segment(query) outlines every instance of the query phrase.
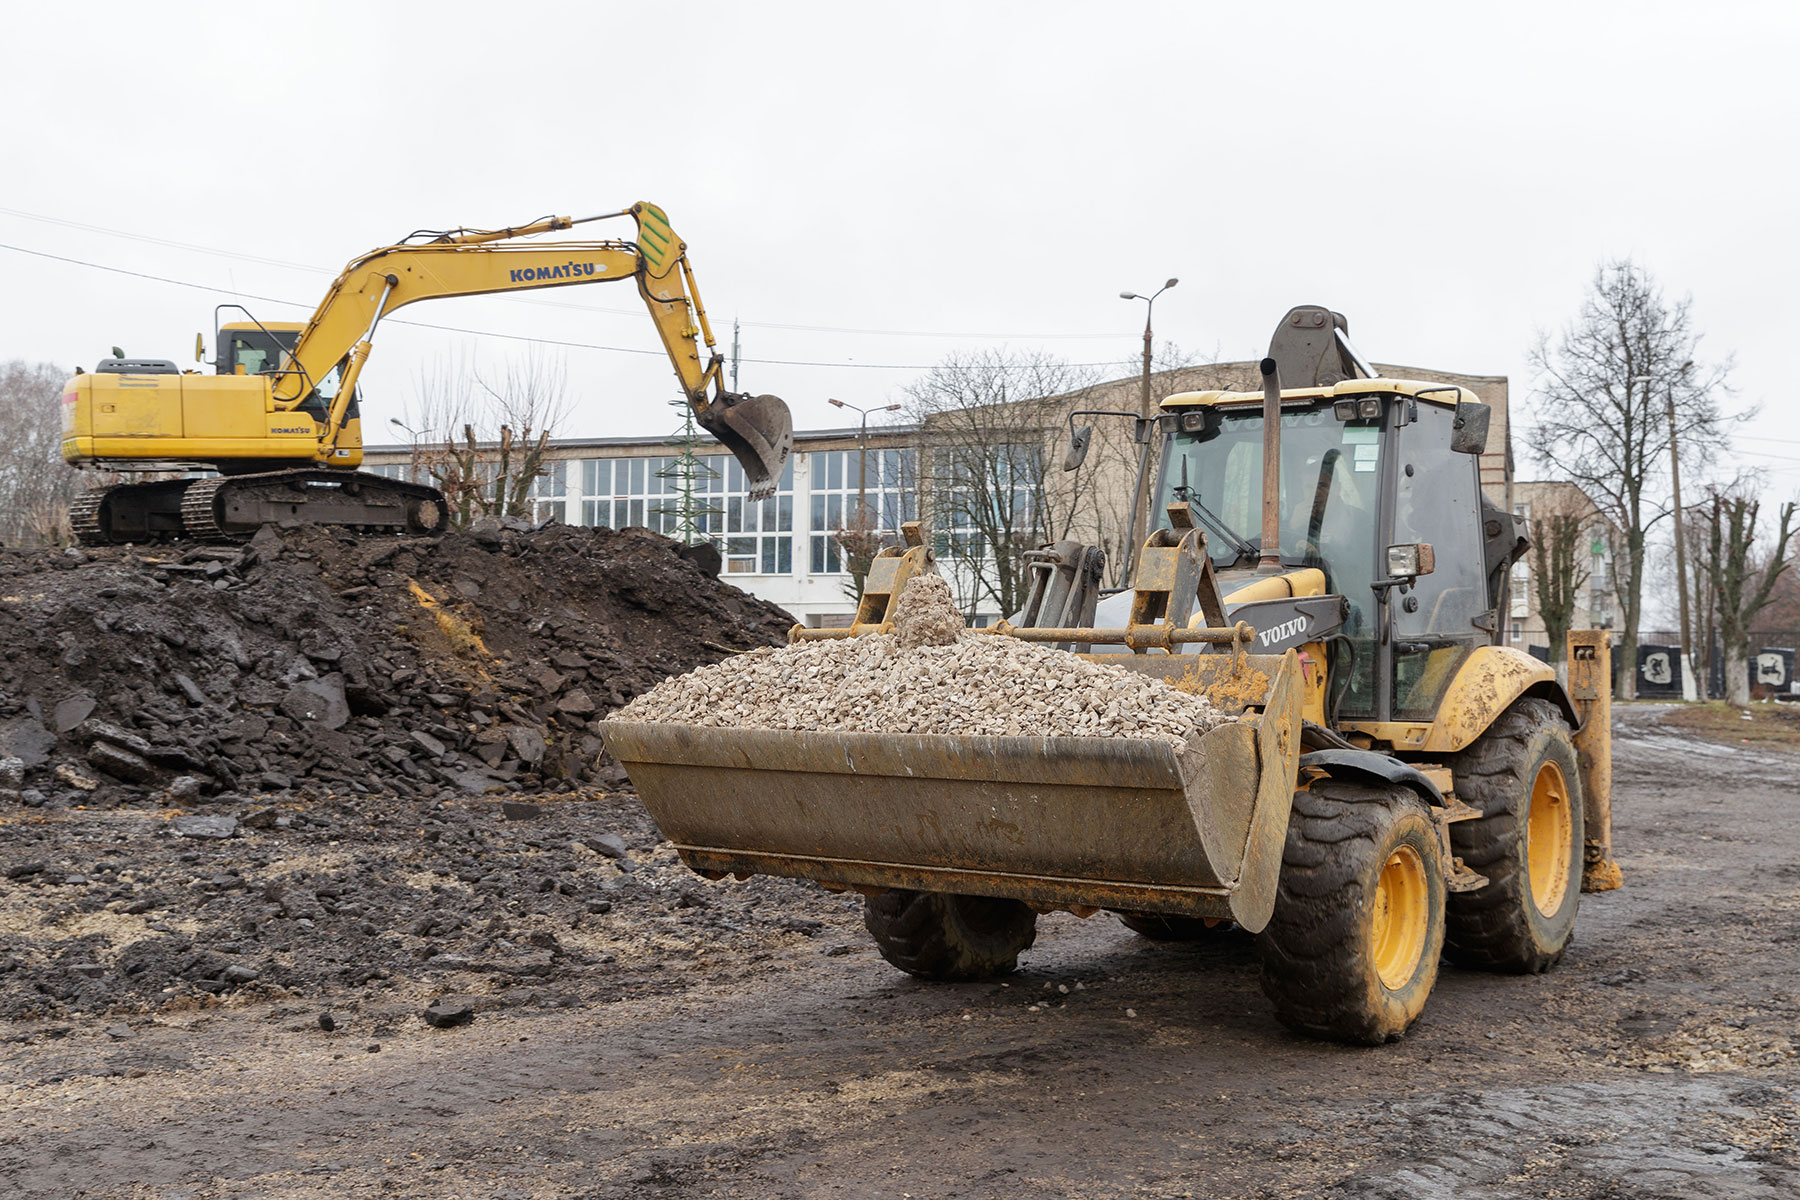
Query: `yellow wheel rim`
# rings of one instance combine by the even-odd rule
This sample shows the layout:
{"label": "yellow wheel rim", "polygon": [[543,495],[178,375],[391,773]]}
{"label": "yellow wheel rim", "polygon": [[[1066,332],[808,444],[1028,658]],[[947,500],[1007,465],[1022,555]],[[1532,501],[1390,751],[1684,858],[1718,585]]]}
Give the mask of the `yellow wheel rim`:
{"label": "yellow wheel rim", "polygon": [[1392,851],[1383,866],[1377,885],[1374,908],[1373,945],[1375,966],[1381,982],[1389,991],[1402,989],[1415,976],[1427,940],[1429,891],[1424,862],[1415,848],[1402,844]]}
{"label": "yellow wheel rim", "polygon": [[1542,915],[1549,918],[1559,910],[1566,896],[1570,874],[1573,833],[1573,820],[1568,788],[1559,766],[1553,762],[1544,762],[1540,768],[1533,785],[1527,822],[1526,855],[1533,903]]}

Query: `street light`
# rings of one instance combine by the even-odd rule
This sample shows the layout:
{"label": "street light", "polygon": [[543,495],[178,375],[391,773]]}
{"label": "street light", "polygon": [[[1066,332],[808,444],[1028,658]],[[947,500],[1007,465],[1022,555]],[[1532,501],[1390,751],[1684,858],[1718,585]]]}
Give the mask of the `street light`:
{"label": "street light", "polygon": [[[1683,512],[1680,494],[1676,415],[1672,382],[1665,387],[1665,403],[1670,441],[1672,500],[1675,519],[1675,543],[1677,578],[1683,657],[1686,661],[1688,673],[1694,676],[1697,695],[1700,688],[1691,639]],[[1645,384],[1647,407],[1650,400],[1650,386],[1655,377],[1648,375],[1631,376],[1631,382]],[[1684,380],[1694,366],[1693,360],[1687,360],[1678,368],[1677,377]],[[1681,687],[1685,698],[1685,681],[1678,681]]]}
{"label": "street light", "polygon": [[[1153,438],[1147,436],[1140,453],[1138,486],[1134,494],[1130,524],[1127,580],[1134,578],[1136,561],[1146,534],[1145,529],[1148,518],[1150,481],[1148,467]],[[1119,293],[1121,299],[1146,301],[1146,320],[1144,328],[1140,404],[1140,419],[1147,421],[1153,417],[1150,383],[1153,341],[1152,326],[1153,305],[1156,298],[1180,282],[1171,276],[1153,295],[1144,296],[1126,290]]]}
{"label": "street light", "polygon": [[867,460],[866,455],[866,432],[869,414],[873,412],[896,411],[904,407],[898,403],[870,408],[866,408],[829,397],[828,403],[837,407],[857,411],[861,416],[858,438],[859,456],[859,476],[858,515],[859,521],[867,521],[866,490]]}

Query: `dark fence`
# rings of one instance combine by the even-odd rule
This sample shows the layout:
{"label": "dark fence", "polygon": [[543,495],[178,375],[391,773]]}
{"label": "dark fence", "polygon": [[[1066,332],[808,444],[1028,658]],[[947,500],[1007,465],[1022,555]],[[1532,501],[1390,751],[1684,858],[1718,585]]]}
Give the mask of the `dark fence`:
{"label": "dark fence", "polygon": [[[1800,662],[1800,630],[1758,630],[1750,634],[1747,670],[1753,699],[1800,698]],[[1642,633],[1638,650],[1638,695],[1648,698],[1678,697],[1680,693],[1679,660],[1679,635],[1673,631],[1655,630]],[[1723,651],[1716,639],[1708,666],[1708,694],[1718,699],[1725,694]]]}

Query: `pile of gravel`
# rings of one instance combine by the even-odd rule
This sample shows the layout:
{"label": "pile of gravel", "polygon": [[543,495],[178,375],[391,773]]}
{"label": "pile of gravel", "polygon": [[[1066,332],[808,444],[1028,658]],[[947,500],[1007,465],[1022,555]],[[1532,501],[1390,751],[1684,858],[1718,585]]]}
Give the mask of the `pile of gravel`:
{"label": "pile of gravel", "polygon": [[896,634],[817,641],[748,653],[671,678],[619,709],[611,720],[787,730],[974,735],[1124,737],[1182,742],[1230,719],[1203,697],[1185,693],[1150,677],[1014,638],[970,632],[956,615],[947,586],[936,576],[918,576],[906,585],[896,617]]}

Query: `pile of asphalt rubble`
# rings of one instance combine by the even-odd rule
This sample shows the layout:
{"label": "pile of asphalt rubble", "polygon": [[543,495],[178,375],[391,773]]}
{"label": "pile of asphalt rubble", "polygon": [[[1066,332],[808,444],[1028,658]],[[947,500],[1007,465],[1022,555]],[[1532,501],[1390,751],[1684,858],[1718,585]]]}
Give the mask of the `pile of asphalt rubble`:
{"label": "pile of asphalt rubble", "polygon": [[509,528],[490,522],[467,533],[420,539],[364,538],[317,528],[260,531],[248,544],[0,552],[0,804],[219,806],[273,793],[388,795],[417,799],[498,790],[527,793],[624,782],[595,735],[596,720],[672,673],[783,639],[791,617],[704,573],[666,539],[640,529]]}
{"label": "pile of asphalt rubble", "polygon": [[757,880],[719,895],[681,866],[600,746],[597,720],[671,674],[784,639],[791,617],[702,571],[670,541],[647,531],[490,524],[436,539],[367,538],[313,528],[262,531],[248,543],[0,552],[0,1017],[143,1011],[241,996],[328,996],[373,988],[415,1004],[454,990],[494,1003],[583,1003],[672,986],[668,956],[651,951],[686,933],[711,946],[764,954],[770,941],[818,936],[822,923],[792,914],[829,901],[787,881]]}

